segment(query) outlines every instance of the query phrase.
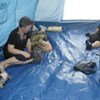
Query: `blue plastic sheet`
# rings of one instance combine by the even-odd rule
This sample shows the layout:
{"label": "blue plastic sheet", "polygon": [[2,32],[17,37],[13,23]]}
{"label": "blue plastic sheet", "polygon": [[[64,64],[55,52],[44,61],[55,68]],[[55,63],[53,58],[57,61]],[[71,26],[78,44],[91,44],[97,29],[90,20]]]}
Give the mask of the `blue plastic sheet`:
{"label": "blue plastic sheet", "polygon": [[[48,32],[49,40],[51,42],[53,49],[54,50],[49,53],[44,53],[44,58],[42,63],[38,65],[34,64],[19,65],[14,65],[8,68],[7,67],[7,71],[12,77],[12,79],[8,81],[3,89],[0,89],[0,100],[100,100],[100,85],[99,81],[100,77],[100,48],[94,49],[91,51],[86,51],[85,48],[85,39],[86,41],[85,33],[90,32],[94,32],[96,28],[100,23],[99,21],[97,22],[85,22],[65,23],[39,23],[46,26],[53,25],[60,25],[64,28],[62,32]],[[78,61],[82,61],[80,60],[92,60],[96,62],[97,64],[97,70],[96,74],[86,75],[80,72],[74,72],[73,67]]]}

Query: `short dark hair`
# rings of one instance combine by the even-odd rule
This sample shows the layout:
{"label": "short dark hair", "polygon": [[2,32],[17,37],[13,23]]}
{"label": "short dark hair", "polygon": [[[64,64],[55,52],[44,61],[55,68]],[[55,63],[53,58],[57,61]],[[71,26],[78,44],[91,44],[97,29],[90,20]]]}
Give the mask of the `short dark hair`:
{"label": "short dark hair", "polygon": [[19,22],[19,27],[25,27],[29,25],[34,24],[34,22],[29,18],[25,16],[26,17],[22,17]]}

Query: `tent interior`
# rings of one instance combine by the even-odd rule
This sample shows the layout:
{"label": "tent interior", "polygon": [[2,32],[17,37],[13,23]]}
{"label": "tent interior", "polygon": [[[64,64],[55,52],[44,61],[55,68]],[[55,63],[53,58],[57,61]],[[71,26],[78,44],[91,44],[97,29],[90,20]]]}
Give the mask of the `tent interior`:
{"label": "tent interior", "polygon": [[[85,34],[89,32],[94,32],[96,28],[100,23],[100,20],[72,20],[66,21],[62,20],[63,18],[65,0],[0,0],[0,61],[3,61],[5,59],[3,53],[3,46],[6,42],[8,38],[11,31],[18,26],[19,21],[23,16],[27,16],[33,20],[38,24],[42,25],[46,27],[51,26],[61,26],[62,28],[62,32],[46,32],[49,38],[49,40],[53,48],[52,52],[43,53],[43,61],[39,64],[12,65],[12,66],[7,68],[6,71],[10,74],[12,78],[9,80],[7,80],[6,85],[2,88],[0,88],[0,100],[81,100],[100,100],[100,81],[99,83],[100,77],[100,48],[93,49],[90,51],[85,50],[85,42],[86,38]],[[79,71],[74,71],[73,68],[77,61],[82,61],[84,60],[90,60],[95,61],[97,65],[97,69],[96,73],[89,75],[87,75]]]}

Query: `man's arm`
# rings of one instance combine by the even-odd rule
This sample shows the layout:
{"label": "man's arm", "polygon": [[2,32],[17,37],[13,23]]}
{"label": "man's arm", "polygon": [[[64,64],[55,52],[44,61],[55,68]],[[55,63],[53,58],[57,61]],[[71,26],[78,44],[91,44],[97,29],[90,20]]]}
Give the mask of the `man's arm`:
{"label": "man's arm", "polygon": [[24,51],[14,48],[14,45],[8,44],[8,52],[12,54],[17,54],[22,55],[27,58],[31,57],[30,56],[30,54]]}
{"label": "man's arm", "polygon": [[32,52],[32,46],[31,41],[32,40],[28,39],[26,46],[28,50],[29,51],[27,52],[31,54]]}
{"label": "man's arm", "polygon": [[14,45],[8,44],[8,52],[12,54],[22,54],[23,52],[24,51],[16,49],[15,50]]}

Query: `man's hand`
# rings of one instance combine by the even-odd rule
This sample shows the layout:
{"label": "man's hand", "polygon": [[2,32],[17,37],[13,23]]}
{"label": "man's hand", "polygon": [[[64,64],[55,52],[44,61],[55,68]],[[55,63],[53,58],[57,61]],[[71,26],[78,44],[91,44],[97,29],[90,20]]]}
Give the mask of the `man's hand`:
{"label": "man's hand", "polygon": [[22,55],[26,58],[30,58],[30,54],[27,52],[23,51]]}
{"label": "man's hand", "polygon": [[45,33],[46,30],[43,28],[41,28],[40,32],[43,33]]}

